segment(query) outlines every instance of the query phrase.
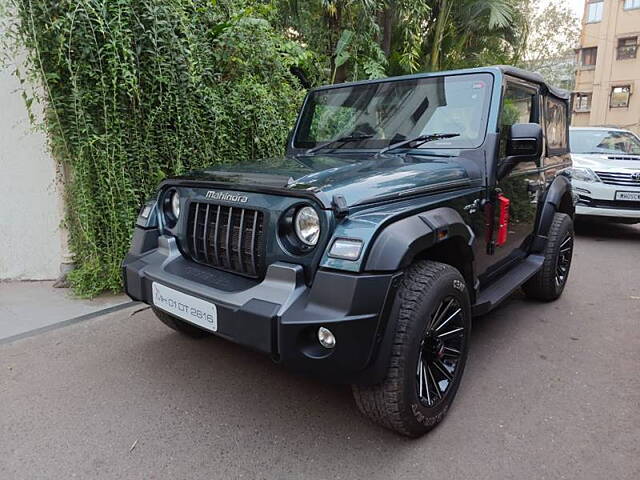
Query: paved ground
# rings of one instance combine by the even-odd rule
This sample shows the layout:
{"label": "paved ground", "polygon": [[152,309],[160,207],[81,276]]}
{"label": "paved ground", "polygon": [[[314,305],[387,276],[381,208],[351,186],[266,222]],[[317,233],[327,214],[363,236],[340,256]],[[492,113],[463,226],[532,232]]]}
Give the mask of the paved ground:
{"label": "paved ground", "polygon": [[189,479],[415,479],[419,478],[468,479],[640,479],[640,227],[591,227],[579,237],[571,281],[562,299],[552,304],[530,303],[518,295],[493,314],[476,321],[469,363],[457,400],[444,424],[423,439],[410,441],[374,426],[358,415],[347,387],[332,386],[286,373],[266,358],[216,338],[194,342],[169,331],[146,311],[132,315],[136,307],[0,346],[0,479],[66,478]]}
{"label": "paved ground", "polygon": [[124,295],[104,295],[91,300],[74,298],[70,290],[53,288],[53,281],[35,281],[29,282],[17,281],[15,282],[0,282],[0,341],[35,330],[39,331],[57,323],[84,316],[131,301]]}

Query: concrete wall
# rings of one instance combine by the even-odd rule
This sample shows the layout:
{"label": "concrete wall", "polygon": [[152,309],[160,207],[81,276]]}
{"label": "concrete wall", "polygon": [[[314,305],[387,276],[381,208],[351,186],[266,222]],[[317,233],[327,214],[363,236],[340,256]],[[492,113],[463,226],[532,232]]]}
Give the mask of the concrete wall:
{"label": "concrete wall", "polygon": [[[581,38],[581,47],[598,47],[596,67],[581,67],[579,58],[575,89],[578,92],[592,93],[592,102],[590,112],[575,112],[573,116],[573,126],[614,125],[640,133],[640,48],[635,59],[616,59],[616,47],[620,38],[636,36],[640,39],[640,9],[624,10],[624,0],[604,0],[604,4],[602,21],[595,23],[583,23]],[[625,108],[609,108],[611,87],[630,84],[632,90],[629,106]]]}
{"label": "concrete wall", "polygon": [[56,182],[56,165],[48,153],[45,135],[41,132],[35,132],[30,124],[25,104],[18,90],[20,85],[16,77],[11,74],[15,67],[0,68],[0,256],[0,280],[15,279],[53,279],[58,276],[62,252],[60,225],[62,214],[61,188]]}

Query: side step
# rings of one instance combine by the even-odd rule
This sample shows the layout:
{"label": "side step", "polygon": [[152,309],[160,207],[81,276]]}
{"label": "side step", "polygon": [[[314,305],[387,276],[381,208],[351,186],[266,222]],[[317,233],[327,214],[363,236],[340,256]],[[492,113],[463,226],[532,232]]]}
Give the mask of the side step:
{"label": "side step", "polygon": [[537,255],[531,254],[521,262],[503,275],[503,276],[480,292],[476,302],[472,309],[474,315],[481,315],[486,313],[494,308],[508,297],[518,288],[541,269],[544,261],[544,255]]}

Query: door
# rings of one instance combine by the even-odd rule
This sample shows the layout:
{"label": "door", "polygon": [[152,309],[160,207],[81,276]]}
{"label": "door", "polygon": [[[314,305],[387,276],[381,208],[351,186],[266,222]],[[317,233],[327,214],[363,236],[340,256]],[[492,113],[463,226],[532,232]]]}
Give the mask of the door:
{"label": "door", "polygon": [[[503,178],[497,179],[494,195],[495,210],[492,266],[490,270],[494,272],[507,268],[514,262],[524,257],[532,237],[537,213],[538,199],[543,183],[541,175],[541,158],[537,161],[521,162]],[[498,164],[505,158],[510,125],[518,123],[540,123],[540,98],[537,86],[513,79],[506,82],[501,109],[499,157]],[[500,196],[509,202],[509,218],[506,239],[499,245],[498,233],[500,218]]]}

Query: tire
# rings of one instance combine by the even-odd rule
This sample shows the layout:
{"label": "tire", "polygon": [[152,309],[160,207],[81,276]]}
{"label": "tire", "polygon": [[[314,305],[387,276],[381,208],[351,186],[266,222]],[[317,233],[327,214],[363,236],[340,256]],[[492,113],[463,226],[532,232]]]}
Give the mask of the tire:
{"label": "tire", "polygon": [[192,338],[203,338],[211,335],[209,332],[194,326],[163,311],[153,307],[152,310],[158,319],[163,323],[172,329]]}
{"label": "tire", "polygon": [[570,269],[573,251],[574,239],[573,219],[568,215],[563,213],[556,213],[549,231],[547,243],[545,247],[543,267],[530,279],[522,287],[525,295],[533,300],[552,301],[560,297],[566,285]]}
{"label": "tire", "polygon": [[[385,380],[377,385],[354,385],[352,389],[356,403],[361,412],[375,422],[398,433],[411,437],[419,437],[435,427],[444,418],[456,394],[466,362],[471,325],[471,312],[469,296],[464,279],[457,270],[446,264],[430,261],[420,261],[409,267],[406,271],[396,299],[399,304],[393,310],[397,316],[390,361]],[[444,365],[451,377],[442,391],[437,385],[445,381],[440,365]],[[437,336],[447,334],[441,342],[445,346],[439,346]],[[458,355],[454,355],[446,350],[458,350]],[[442,395],[437,399],[435,388]],[[447,366],[454,367],[452,373]],[[419,376],[420,369],[425,376]],[[457,328],[462,329],[451,334]]]}

